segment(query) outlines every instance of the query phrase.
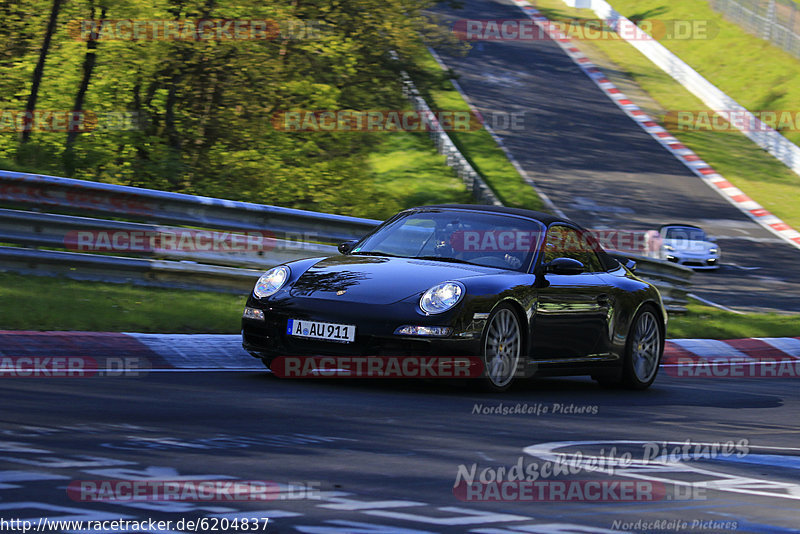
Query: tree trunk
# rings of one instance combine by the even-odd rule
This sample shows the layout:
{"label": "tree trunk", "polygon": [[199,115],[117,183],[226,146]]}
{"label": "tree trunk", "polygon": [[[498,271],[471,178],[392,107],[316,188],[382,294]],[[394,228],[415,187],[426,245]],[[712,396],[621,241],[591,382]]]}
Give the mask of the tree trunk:
{"label": "tree trunk", "polygon": [[[83,76],[77,93],[72,110],[73,112],[82,111],[86,94],[89,86],[92,74],[96,61],[96,52],[98,44],[93,33],[91,33],[87,42],[87,49],[83,64]],[[67,176],[71,176],[74,171],[74,144],[77,138],[79,131],[70,129],[67,134],[66,143],[63,158],[64,165]],[[107,10],[105,6],[101,9],[100,20],[105,19]],[[94,20],[95,15],[95,11],[93,3],[92,4],[90,19]]]}
{"label": "tree trunk", "polygon": [[42,46],[40,52],[38,61],[33,73],[31,90],[27,102],[25,110],[26,114],[25,127],[22,133],[21,141],[23,144],[29,141],[30,136],[31,119],[26,118],[31,117],[36,107],[36,103],[38,96],[39,87],[43,76],[45,62],[48,54],[53,33],[55,32],[58,16],[63,0],[53,0],[52,8]]}

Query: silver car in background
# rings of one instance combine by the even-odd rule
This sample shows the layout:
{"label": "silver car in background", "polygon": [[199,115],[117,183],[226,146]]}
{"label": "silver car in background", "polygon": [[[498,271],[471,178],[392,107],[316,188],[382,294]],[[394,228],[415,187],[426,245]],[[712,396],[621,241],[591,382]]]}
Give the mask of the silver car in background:
{"label": "silver car in background", "polygon": [[721,257],[721,247],[699,227],[686,224],[665,224],[660,227],[658,231],[652,231],[648,233],[649,241],[647,245],[648,255],[694,269],[719,269]]}

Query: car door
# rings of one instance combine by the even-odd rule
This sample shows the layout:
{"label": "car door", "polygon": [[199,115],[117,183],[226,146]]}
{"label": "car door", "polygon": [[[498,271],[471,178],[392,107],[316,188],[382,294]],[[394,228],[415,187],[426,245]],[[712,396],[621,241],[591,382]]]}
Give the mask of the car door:
{"label": "car door", "polygon": [[565,257],[581,261],[587,269],[579,274],[543,274],[537,277],[537,300],[531,340],[532,357],[539,360],[565,360],[607,355],[608,350],[607,327],[611,304],[611,289],[601,273],[605,271],[602,263],[579,229],[561,224],[556,224],[549,227],[539,255],[538,267],[554,259]]}

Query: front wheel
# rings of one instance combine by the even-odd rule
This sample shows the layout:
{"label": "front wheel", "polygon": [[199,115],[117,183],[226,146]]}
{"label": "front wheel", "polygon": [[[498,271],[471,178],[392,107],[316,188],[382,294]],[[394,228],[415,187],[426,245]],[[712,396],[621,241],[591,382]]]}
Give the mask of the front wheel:
{"label": "front wheel", "polygon": [[522,331],[518,316],[508,304],[502,304],[495,309],[488,320],[484,333],[482,347],[482,358],[484,366],[483,386],[492,391],[503,391],[509,388],[516,374],[522,350]]}
{"label": "front wheel", "polygon": [[637,389],[645,389],[652,384],[656,377],[663,353],[664,343],[657,313],[649,305],[640,310],[633,321],[626,345],[626,351],[623,366],[622,384],[628,388]]}

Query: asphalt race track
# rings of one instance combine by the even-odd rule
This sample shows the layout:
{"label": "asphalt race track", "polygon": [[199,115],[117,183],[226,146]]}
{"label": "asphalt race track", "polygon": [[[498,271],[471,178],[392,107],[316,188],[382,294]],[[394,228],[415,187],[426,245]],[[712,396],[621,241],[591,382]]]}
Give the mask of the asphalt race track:
{"label": "asphalt race track", "polygon": [[[797,532],[800,489],[796,383],[790,379],[691,379],[668,376],[663,370],[653,389],[643,392],[605,390],[585,379],[557,379],[523,382],[504,395],[481,394],[464,385],[412,380],[282,380],[260,371],[153,371],[145,376],[73,378],[7,378],[3,384],[3,408],[0,427],[0,520],[53,520],[183,520],[269,517],[267,533],[473,532],[477,533],[655,531],[635,522],[653,522],[664,531],[725,532]],[[539,483],[545,486],[578,480],[606,484],[648,484],[661,490],[639,492],[637,499],[599,501],[588,492],[558,502],[490,501],[490,494],[453,492],[459,466],[486,473],[502,466],[546,464],[548,450],[620,459],[626,450],[635,458],[653,457],[665,451],[661,441],[744,445],[734,453],[677,458],[674,462],[608,472],[577,470],[555,478],[543,468]],[[86,502],[85,494],[66,492],[83,481],[161,479],[190,482],[238,479],[276,483],[280,489],[267,500],[154,502],[150,501]],[[62,527],[61,532],[91,532]],[[152,528],[123,532],[160,532]]]}
{"label": "asphalt race track", "polygon": [[[507,147],[534,181],[567,216],[590,228],[642,230],[673,222],[696,223],[718,238],[723,252],[723,264],[719,272],[698,272],[694,277],[694,293],[712,301],[741,310],[765,310],[800,311],[800,252],[755,223],[712,190],[630,119],[590,80],[554,42],[547,40],[530,41],[476,42],[466,56],[448,55],[448,50],[439,50],[446,64],[458,74],[458,82],[483,115],[490,119],[502,113],[524,113],[523,130],[498,130]],[[448,25],[459,19],[524,19],[522,10],[506,2],[479,0],[464,3],[463,9],[450,9],[441,4],[434,11]]]}

